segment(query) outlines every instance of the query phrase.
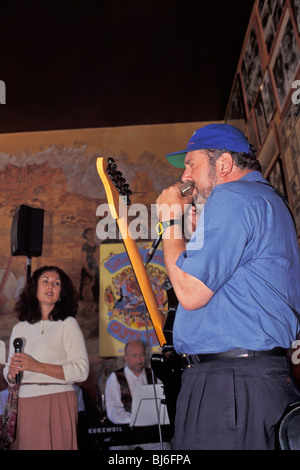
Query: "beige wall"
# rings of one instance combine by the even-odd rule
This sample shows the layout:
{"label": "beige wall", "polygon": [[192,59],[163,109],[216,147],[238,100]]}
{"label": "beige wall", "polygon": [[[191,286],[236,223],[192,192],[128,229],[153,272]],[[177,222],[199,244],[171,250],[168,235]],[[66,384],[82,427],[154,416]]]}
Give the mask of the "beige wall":
{"label": "beige wall", "polygon": [[[26,257],[10,257],[10,233],[13,215],[20,203],[45,209],[44,225],[43,252],[41,257],[32,258],[32,271],[45,264],[57,264],[68,273],[79,290],[81,275],[81,248],[85,240],[82,236],[84,228],[97,226],[96,210],[98,205],[106,201],[105,193],[96,169],[96,157],[113,157],[133,190],[132,202],[139,202],[148,205],[155,202],[157,196],[162,189],[180,179],[181,171],[169,165],[164,157],[166,153],[183,149],[196,129],[207,123],[192,123],[155,125],[91,129],[80,129],[0,135],[0,284],[6,271],[9,276],[0,293],[0,338],[8,344],[10,333],[15,322],[14,311],[15,298],[26,277]],[[97,305],[83,300],[80,304],[79,321],[85,335],[91,359],[91,374],[89,386],[93,387],[98,370],[98,316]]]}

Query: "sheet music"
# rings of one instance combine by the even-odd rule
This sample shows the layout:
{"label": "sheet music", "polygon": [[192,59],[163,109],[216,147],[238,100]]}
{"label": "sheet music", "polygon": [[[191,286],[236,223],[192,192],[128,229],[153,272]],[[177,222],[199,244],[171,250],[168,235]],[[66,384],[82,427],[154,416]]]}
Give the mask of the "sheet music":
{"label": "sheet music", "polygon": [[[157,399],[157,407],[156,409],[154,390],[153,385],[140,385],[135,388],[132,399],[132,410],[130,426],[150,426],[158,424],[158,415],[160,418],[160,425],[169,424],[169,419],[166,404],[162,403],[165,398],[162,384],[156,384],[155,387]],[[158,413],[156,412],[158,407]]]}
{"label": "sheet music", "polygon": [[6,360],[6,349],[4,341],[0,340],[0,364],[5,364]]}

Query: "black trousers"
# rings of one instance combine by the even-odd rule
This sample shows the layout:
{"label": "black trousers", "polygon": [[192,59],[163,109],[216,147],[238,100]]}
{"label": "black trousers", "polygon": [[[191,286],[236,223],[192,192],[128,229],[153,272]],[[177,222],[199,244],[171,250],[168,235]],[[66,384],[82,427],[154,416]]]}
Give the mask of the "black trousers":
{"label": "black trousers", "polygon": [[300,392],[295,382],[292,374],[289,360],[284,357],[269,357],[264,357],[229,359],[224,359],[202,363],[185,369],[183,373],[181,390],[178,397],[175,424],[175,433],[172,443],[172,449],[177,450],[275,450],[275,427],[288,405],[300,399]]}

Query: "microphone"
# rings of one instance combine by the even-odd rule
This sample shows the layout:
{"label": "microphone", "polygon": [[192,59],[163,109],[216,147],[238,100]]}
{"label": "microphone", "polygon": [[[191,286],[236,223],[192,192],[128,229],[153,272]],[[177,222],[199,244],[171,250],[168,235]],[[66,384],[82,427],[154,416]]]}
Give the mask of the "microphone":
{"label": "microphone", "polygon": [[158,237],[153,243],[147,254],[145,266],[146,264],[146,267],[152,258],[154,254],[162,239],[162,234],[158,236]]}
{"label": "microphone", "polygon": [[[192,192],[194,187],[194,183],[190,181],[187,181],[179,185],[178,189],[182,196],[183,197],[191,195]],[[149,265],[148,264],[151,260],[154,254],[162,239],[162,231],[161,233],[158,237],[153,243],[151,247],[148,252],[146,259],[145,266]]]}
{"label": "microphone", "polygon": [[[22,350],[23,342],[21,338],[15,338],[14,342],[13,340],[13,345],[15,349],[15,353],[19,353],[23,351]],[[20,384],[20,378],[21,373],[20,372],[16,374],[16,384]]]}

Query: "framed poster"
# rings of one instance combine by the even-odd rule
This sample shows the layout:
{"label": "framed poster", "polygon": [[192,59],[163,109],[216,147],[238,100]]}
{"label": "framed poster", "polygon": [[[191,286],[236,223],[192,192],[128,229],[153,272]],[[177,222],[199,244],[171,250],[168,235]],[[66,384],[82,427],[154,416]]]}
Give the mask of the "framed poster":
{"label": "framed poster", "polygon": [[296,122],[295,128],[295,132],[297,139],[299,150],[300,148],[300,118],[298,118],[298,120]]}
{"label": "framed poster", "polygon": [[267,127],[264,109],[262,99],[261,92],[259,92],[256,100],[254,109],[255,113],[256,120],[258,132],[259,134],[260,143],[262,144],[265,136],[266,135]]}
{"label": "framed poster", "polygon": [[[104,357],[120,356],[124,354],[124,346],[129,340],[140,339],[146,343],[150,341],[152,352],[161,350],[150,318],[145,306],[137,281],[124,246],[122,242],[104,243],[100,245],[100,266],[99,270],[100,276],[99,291],[99,356]],[[160,310],[163,314],[167,312],[167,295],[163,288],[163,283],[167,276],[163,258],[163,253],[159,246],[147,268],[147,273]],[[138,243],[139,252],[144,261],[153,242],[143,241]]]}
{"label": "framed poster", "polygon": [[297,37],[290,16],[289,9],[286,10],[278,35],[270,63],[270,66],[275,84],[275,89],[279,110],[282,110],[290,90],[300,62],[300,54]]}
{"label": "framed poster", "polygon": [[300,105],[295,105],[291,102],[285,111],[278,129],[279,141],[283,158],[283,162],[286,178],[289,200],[291,206],[295,212],[300,202],[300,122]]}
{"label": "framed poster", "polygon": [[283,10],[285,0],[275,0],[271,1],[267,0],[259,0],[258,11],[263,34],[264,41],[266,46],[267,52],[269,55],[271,50],[278,26]]}
{"label": "framed poster", "polygon": [[284,152],[284,161],[287,177],[291,202],[294,210],[300,201],[300,161],[299,146],[297,137],[294,129],[291,130]]}
{"label": "framed poster", "polygon": [[293,208],[297,207],[300,202],[300,182],[299,173],[297,174],[295,174],[293,179],[290,182],[290,188],[292,204]]}
{"label": "framed poster", "polygon": [[249,113],[252,107],[262,79],[262,65],[257,35],[254,22],[250,31],[249,36],[247,40],[241,67],[242,78],[244,90],[246,97],[247,110]]}
{"label": "framed poster", "polygon": [[245,125],[246,115],[242,89],[240,76],[241,75],[237,74],[230,99],[227,114],[225,121],[229,124],[234,125],[245,132],[246,127]]}
{"label": "framed poster", "polygon": [[270,171],[267,177],[267,179],[270,183],[273,186],[279,191],[287,198],[286,184],[285,183],[283,167],[282,162],[280,157],[278,157]]}
{"label": "framed poster", "polygon": [[260,87],[262,101],[265,115],[266,123],[267,127],[268,127],[271,121],[276,110],[276,105],[272,84],[270,78],[269,70],[267,69],[266,69],[261,86]]}
{"label": "framed poster", "polygon": [[[300,148],[300,121],[299,117],[300,111],[300,105],[295,105],[291,102],[287,109],[282,117],[281,122],[278,129],[279,133],[279,137],[282,151],[284,151],[289,142],[290,138],[295,139],[295,135],[298,142],[292,143],[293,149]],[[292,135],[294,131],[294,136]]]}
{"label": "framed poster", "polygon": [[291,3],[294,15],[295,20],[297,27],[298,34],[300,34],[300,0],[291,0]]}
{"label": "framed poster", "polygon": [[299,204],[296,206],[295,211],[295,219],[296,225],[298,236],[299,239],[300,237],[300,201]]}
{"label": "framed poster", "polygon": [[256,124],[255,119],[254,112],[253,110],[250,114],[247,125],[248,135],[248,139],[250,143],[254,146],[256,150],[258,150],[260,145],[259,142]]}
{"label": "framed poster", "polygon": [[292,151],[290,146],[288,145],[285,150],[284,153],[284,159],[287,177],[289,185],[291,186],[293,181],[295,177],[295,173],[294,160],[292,155]]}
{"label": "framed poster", "polygon": [[273,125],[271,125],[268,132],[267,136],[261,149],[258,155],[258,159],[262,167],[262,174],[265,175],[267,171],[270,166],[274,161],[279,154],[279,147],[277,142],[276,133]]}

